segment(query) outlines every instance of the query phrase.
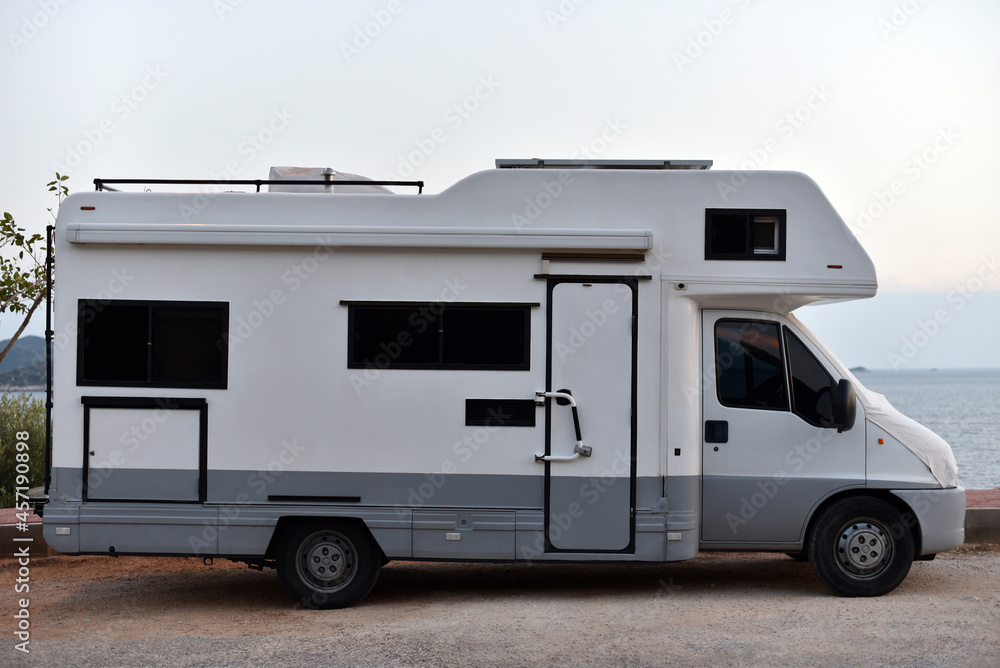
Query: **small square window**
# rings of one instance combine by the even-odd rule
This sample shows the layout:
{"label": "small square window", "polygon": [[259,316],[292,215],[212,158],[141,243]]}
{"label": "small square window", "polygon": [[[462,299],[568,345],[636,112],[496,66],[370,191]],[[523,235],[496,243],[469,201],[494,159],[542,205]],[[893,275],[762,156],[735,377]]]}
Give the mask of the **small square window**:
{"label": "small square window", "polygon": [[753,253],[757,255],[773,255],[777,254],[779,250],[778,243],[778,226],[779,222],[777,216],[754,216],[752,222],[752,227]]}
{"label": "small square window", "polygon": [[785,230],[786,210],[706,209],[705,260],[785,260]]}

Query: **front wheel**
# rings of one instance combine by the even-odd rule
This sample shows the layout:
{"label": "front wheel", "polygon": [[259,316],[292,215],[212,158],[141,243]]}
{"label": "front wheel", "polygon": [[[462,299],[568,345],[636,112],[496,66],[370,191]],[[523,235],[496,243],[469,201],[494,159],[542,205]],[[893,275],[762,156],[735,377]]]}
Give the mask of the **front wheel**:
{"label": "front wheel", "polygon": [[289,595],[304,606],[313,609],[330,609],[347,607],[361,600],[371,591],[377,579],[382,557],[380,550],[367,529],[354,523],[341,521],[315,521],[293,525],[281,536],[277,553],[277,569],[280,582]]}
{"label": "front wheel", "polygon": [[845,596],[877,596],[890,592],[902,582],[908,573],[914,557],[914,544],[913,533],[898,509],[886,502],[876,498],[852,498],[838,501],[825,510],[815,523],[807,545],[807,554],[817,576],[838,594]]}

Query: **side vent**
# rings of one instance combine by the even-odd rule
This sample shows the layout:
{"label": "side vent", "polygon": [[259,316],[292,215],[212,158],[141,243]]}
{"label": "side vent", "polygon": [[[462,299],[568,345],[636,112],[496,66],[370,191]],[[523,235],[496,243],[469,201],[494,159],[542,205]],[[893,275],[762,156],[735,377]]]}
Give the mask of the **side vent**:
{"label": "side vent", "polygon": [[537,424],[535,419],[537,407],[534,399],[466,399],[465,426],[510,427],[533,427]]}

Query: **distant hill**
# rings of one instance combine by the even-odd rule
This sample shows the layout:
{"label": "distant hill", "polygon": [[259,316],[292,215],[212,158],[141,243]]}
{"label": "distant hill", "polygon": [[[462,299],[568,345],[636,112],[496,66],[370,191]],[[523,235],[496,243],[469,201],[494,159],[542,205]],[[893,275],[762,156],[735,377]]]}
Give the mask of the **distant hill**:
{"label": "distant hill", "polygon": [[0,374],[0,389],[27,389],[42,388],[45,384],[45,362],[33,365],[20,367],[11,371]]}
{"label": "distant hill", "polygon": [[[19,338],[11,350],[0,364],[0,388],[17,388],[38,387],[45,384],[45,342],[43,337],[28,335]],[[0,340],[0,350],[6,347],[10,339]]]}

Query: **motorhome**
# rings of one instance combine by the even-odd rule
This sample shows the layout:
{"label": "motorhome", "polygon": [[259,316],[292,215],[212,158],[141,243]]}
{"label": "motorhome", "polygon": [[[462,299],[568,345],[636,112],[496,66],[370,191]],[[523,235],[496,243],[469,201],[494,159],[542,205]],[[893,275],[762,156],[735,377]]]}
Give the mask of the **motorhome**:
{"label": "motorhome", "polygon": [[276,171],[269,180],[232,182],[206,192],[202,182],[142,182],[157,192],[126,192],[135,181],[96,180],[96,192],[72,194],[61,206],[53,235],[58,279],[54,297],[51,462],[43,536],[58,553],[226,558],[275,568],[287,593],[308,608],[351,606],[372,590],[381,566],[391,560],[666,564],[711,551],[773,551],[809,561],[820,580],[842,596],[881,595],[899,586],[914,562],[961,545],[966,501],[950,446],[867,389],[792,313],[804,305],[873,297],[878,289],[874,264],[815,182],[801,173],[712,171],[710,161],[502,160],[436,194],[422,194],[422,184],[347,179],[336,173]]}

